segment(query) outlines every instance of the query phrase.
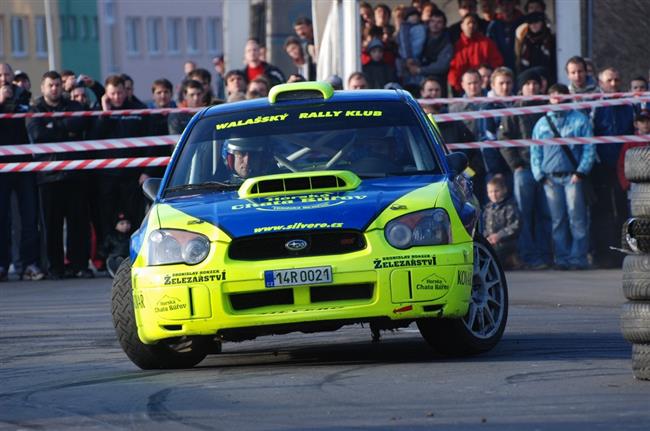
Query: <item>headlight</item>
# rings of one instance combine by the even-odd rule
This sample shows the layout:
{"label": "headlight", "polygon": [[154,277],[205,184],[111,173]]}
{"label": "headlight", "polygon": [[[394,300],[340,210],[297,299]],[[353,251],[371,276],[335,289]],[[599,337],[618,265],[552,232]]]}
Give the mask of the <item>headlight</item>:
{"label": "headlight", "polygon": [[196,233],[178,230],[166,229],[154,230],[149,236],[148,241],[149,257],[148,261],[149,265],[158,265],[178,263],[185,263],[189,265],[194,265],[199,263],[205,259],[209,253],[210,249],[210,241],[203,235]]}
{"label": "headlight", "polygon": [[402,216],[389,222],[385,228],[385,236],[390,245],[399,249],[406,249],[414,246],[447,244],[451,242],[451,230],[449,217],[446,211],[441,208],[437,208],[413,213]]}

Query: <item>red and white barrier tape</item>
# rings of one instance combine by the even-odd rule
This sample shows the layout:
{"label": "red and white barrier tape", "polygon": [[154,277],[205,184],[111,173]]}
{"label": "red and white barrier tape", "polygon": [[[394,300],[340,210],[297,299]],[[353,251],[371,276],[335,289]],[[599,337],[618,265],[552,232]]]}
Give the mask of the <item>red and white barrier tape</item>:
{"label": "red and white barrier tape", "polygon": [[448,148],[453,149],[499,148],[510,147],[519,147],[539,145],[559,145],[590,144],[636,143],[650,143],[650,134],[646,135],[631,135],[609,136],[583,137],[561,138],[535,139],[525,139],[509,140],[470,142],[466,143],[450,143],[446,144]]}
{"label": "red and white barrier tape", "polygon": [[[419,104],[443,104],[466,103],[470,102],[475,103],[505,102],[528,101],[546,101],[550,99],[551,95],[544,95],[524,96],[519,95],[515,96],[508,96],[504,97],[494,96],[448,98],[418,99]],[[582,100],[610,98],[646,97],[650,96],[650,92],[619,92],[617,93],[593,93],[577,94],[561,95],[553,96],[563,100]]]}
{"label": "red and white barrier tape", "polygon": [[524,107],[518,107],[476,111],[462,112],[434,115],[435,122],[445,122],[463,120],[473,120],[485,118],[490,118],[531,114],[542,113],[553,111],[580,110],[585,109],[591,109],[597,107],[606,107],[630,104],[635,104],[642,102],[650,101],[650,97],[633,98],[629,98],[587,102],[565,103]]}
{"label": "red and white barrier tape", "polygon": [[39,112],[35,113],[31,112],[23,113],[6,113],[0,114],[0,119],[31,118],[44,118],[67,117],[85,117],[108,116],[119,115],[123,116],[134,115],[145,115],[160,114],[167,115],[171,113],[195,113],[205,108],[161,108],[159,109],[145,109],[123,110],[101,111],[83,111],[49,112]]}
{"label": "red and white barrier tape", "polygon": [[[138,158],[101,159],[32,162],[0,163],[0,173],[25,172],[36,172],[71,170],[111,169],[122,168],[139,168],[155,166],[166,166],[170,157],[140,157]],[[464,143],[453,143],[447,144],[448,148],[455,149],[518,147],[538,145],[559,145],[619,143],[634,142],[650,142],[650,134],[648,135],[634,135],[587,137],[565,138],[531,139],[474,142]]]}
{"label": "red and white barrier tape", "polygon": [[[115,110],[111,111],[83,111],[61,112],[17,113],[0,113],[0,119],[35,118],[80,117],[88,117],[122,115],[145,115],[179,113],[195,113],[205,108],[164,108],[158,109]],[[606,101],[599,101],[583,102],[582,106],[576,109],[582,109],[603,106],[612,106],[618,104],[634,104],[650,101],[650,92],[642,93],[599,93],[557,96],[567,100],[572,99],[581,100],[593,98],[611,98]],[[438,99],[418,99],[419,104],[441,104],[462,103],[505,102],[523,100],[537,101],[548,100],[549,96],[533,96],[486,97]],[[520,114],[501,114],[497,116],[516,115]],[[611,103],[618,100],[625,100],[625,102]],[[442,119],[441,122],[456,120]],[[541,105],[537,107],[550,106],[548,105]],[[568,110],[577,108],[564,108]],[[443,114],[447,115],[457,115],[455,114]]]}
{"label": "red and white barrier tape", "polygon": [[129,158],[107,159],[73,160],[30,162],[6,163],[0,163],[0,173],[60,171],[77,170],[112,169],[153,167],[160,166],[166,166],[169,161],[169,157],[149,157]]}
{"label": "red and white barrier tape", "polygon": [[156,136],[114,139],[98,140],[76,141],[57,143],[30,144],[16,145],[0,146],[0,156],[14,156],[34,154],[43,154],[73,152],[104,150],[157,146],[175,145],[181,135],[167,135],[165,136]]}

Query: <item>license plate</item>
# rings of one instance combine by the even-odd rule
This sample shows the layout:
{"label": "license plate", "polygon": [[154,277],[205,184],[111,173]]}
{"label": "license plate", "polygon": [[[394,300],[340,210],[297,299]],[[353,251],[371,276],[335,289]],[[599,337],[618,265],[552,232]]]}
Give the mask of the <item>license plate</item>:
{"label": "license plate", "polygon": [[316,267],[304,268],[267,271],[264,272],[265,280],[265,287],[276,287],[285,286],[306,285],[332,283],[332,271],[331,266],[324,266],[322,267]]}

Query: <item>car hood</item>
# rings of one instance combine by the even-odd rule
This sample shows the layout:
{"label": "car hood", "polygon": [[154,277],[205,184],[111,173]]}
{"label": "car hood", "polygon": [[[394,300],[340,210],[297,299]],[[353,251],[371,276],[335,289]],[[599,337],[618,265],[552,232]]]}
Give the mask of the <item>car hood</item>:
{"label": "car hood", "polygon": [[[280,194],[267,197],[241,199],[237,192],[215,192],[187,195],[161,200],[161,204],[170,206],[174,209],[196,219],[213,224],[233,238],[252,235],[316,229],[346,229],[365,230],[372,221],[389,205],[410,192],[437,182],[444,181],[445,176],[419,175],[406,177],[395,177],[365,180],[354,190],[348,191],[296,194]],[[163,216],[159,223],[162,228],[167,227]],[[437,197],[437,193],[430,198],[432,207]]]}

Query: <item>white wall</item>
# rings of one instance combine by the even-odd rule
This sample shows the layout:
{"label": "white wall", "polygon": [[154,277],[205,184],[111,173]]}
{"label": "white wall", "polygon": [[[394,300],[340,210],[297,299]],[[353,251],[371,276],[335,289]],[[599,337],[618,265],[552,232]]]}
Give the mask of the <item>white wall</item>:
{"label": "white wall", "polygon": [[582,55],[581,48],[581,38],[582,30],[580,0],[555,0],[555,6],[557,53],[557,71],[558,81],[568,84],[564,67],[569,58],[576,55]]}

